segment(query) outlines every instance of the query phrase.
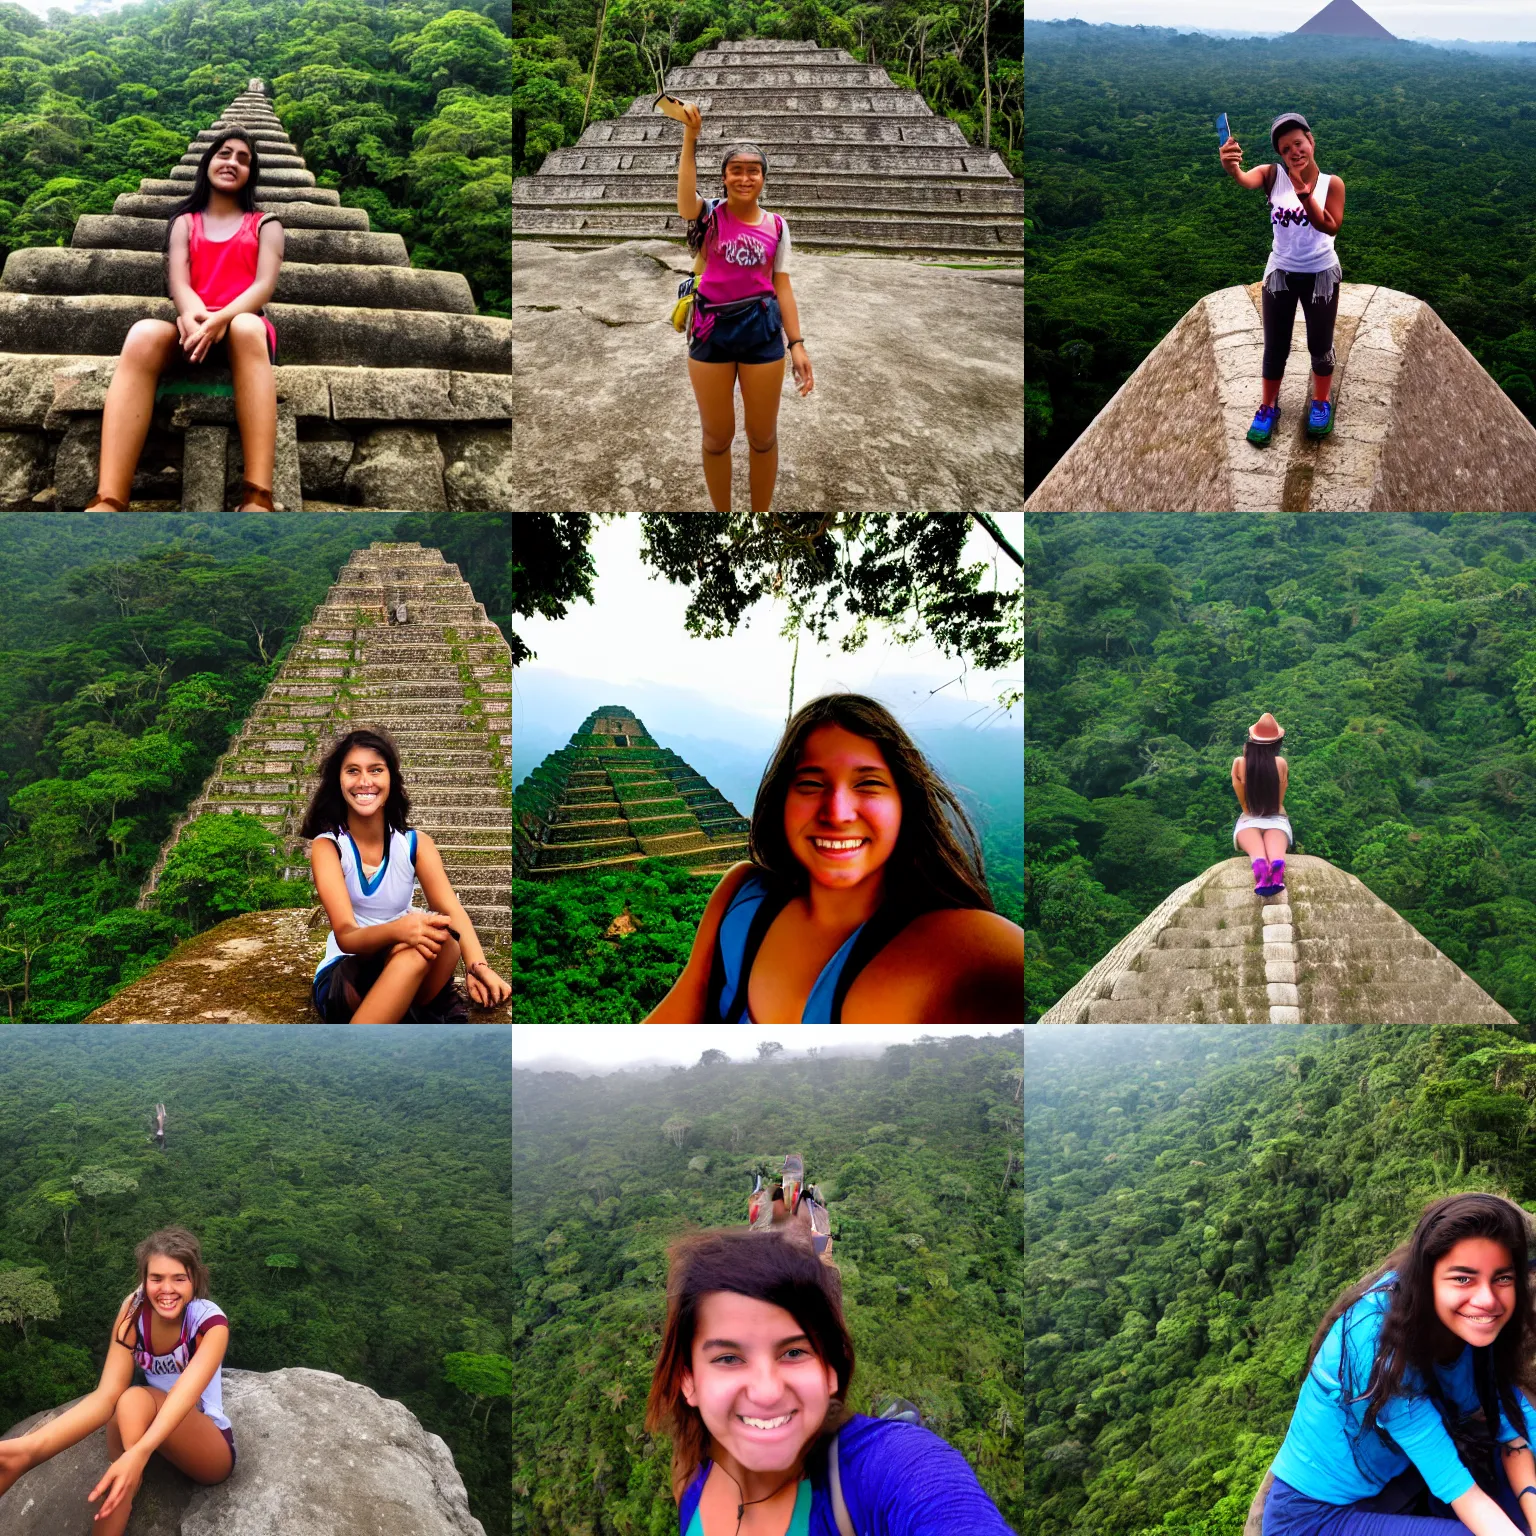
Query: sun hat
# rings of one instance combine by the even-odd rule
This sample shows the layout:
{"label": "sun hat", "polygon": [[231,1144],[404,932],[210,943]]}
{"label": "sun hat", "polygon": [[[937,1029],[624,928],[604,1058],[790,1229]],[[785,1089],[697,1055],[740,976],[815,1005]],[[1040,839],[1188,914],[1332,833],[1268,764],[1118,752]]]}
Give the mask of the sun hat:
{"label": "sun hat", "polygon": [[1285,733],[1271,713],[1266,712],[1249,728],[1248,739],[1258,744],[1277,744],[1283,737]]}
{"label": "sun hat", "polygon": [[1271,134],[1272,145],[1278,153],[1278,138],[1282,128],[1289,126],[1298,126],[1315,138],[1308,122],[1300,113],[1292,112],[1286,112],[1277,117],[1272,125]]}

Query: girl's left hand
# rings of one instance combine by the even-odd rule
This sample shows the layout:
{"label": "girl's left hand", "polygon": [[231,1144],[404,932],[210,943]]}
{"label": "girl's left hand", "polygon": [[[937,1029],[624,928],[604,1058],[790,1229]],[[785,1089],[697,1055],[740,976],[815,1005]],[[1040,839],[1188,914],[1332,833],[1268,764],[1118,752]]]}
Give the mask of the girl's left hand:
{"label": "girl's left hand", "polygon": [[791,348],[791,359],[793,375],[802,398],[807,395],[814,389],[814,381],[812,363],[802,342]]}
{"label": "girl's left hand", "polygon": [[200,323],[189,327],[183,341],[183,347],[190,361],[200,362],[214,343],[224,339],[231,319],[220,314],[213,314]]}
{"label": "girl's left hand", "polygon": [[466,979],[470,997],[478,1007],[489,1009],[497,1006],[511,996],[511,986],[486,963],[467,972]]}
{"label": "girl's left hand", "polygon": [[131,1448],[111,1464],[99,1482],[88,1496],[88,1501],[93,1503],[105,1492],[106,1497],[93,1519],[100,1521],[107,1517],[125,1500],[131,1501],[138,1491],[144,1474],[146,1460]]}

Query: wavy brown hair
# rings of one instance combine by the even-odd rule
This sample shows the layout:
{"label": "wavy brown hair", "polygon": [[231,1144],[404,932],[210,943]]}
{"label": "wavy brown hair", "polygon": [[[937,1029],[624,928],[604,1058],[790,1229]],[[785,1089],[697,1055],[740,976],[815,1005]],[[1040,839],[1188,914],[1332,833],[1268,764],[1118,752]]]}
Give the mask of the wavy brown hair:
{"label": "wavy brown hair", "polygon": [[892,714],[873,698],[853,693],[825,695],[806,704],[790,721],[761,781],[751,818],[750,851],[753,863],[766,875],[788,886],[797,895],[806,893],[810,873],[791,851],[783,826],[785,802],[801,751],[810,733],[831,723],[878,746],[893,776],[902,807],[901,825],[895,848],[884,867],[886,898],[920,910],[943,908],[996,910],[985,880],[983,853],[975,831],[959,800]]}
{"label": "wavy brown hair", "polygon": [[[202,1256],[199,1240],[193,1233],[183,1227],[169,1227],[152,1233],[136,1246],[134,1254],[137,1276],[136,1290],[143,1291],[147,1284],[147,1273],[150,1260],[157,1255],[171,1259],[183,1266],[192,1282],[194,1299],[205,1299],[209,1296],[210,1274]],[[125,1324],[127,1337],[119,1337],[117,1341],[131,1348],[136,1324],[136,1315],[131,1312]]]}
{"label": "wavy brown hair", "polygon": [[1255,816],[1272,816],[1278,814],[1281,801],[1279,773],[1277,762],[1280,742],[1260,743],[1249,739],[1244,746],[1244,783],[1248,812]]}
{"label": "wavy brown hair", "polygon": [[388,734],[368,729],[358,729],[349,732],[335,743],[321,763],[319,784],[312,797],[300,829],[300,836],[311,840],[322,833],[343,831],[349,828],[347,807],[340,785],[340,772],[346,756],[356,746],[377,752],[385,761],[391,779],[382,814],[387,830],[407,831],[411,805],[402,778],[398,752]]}
{"label": "wavy brown hair", "polygon": [[708,1451],[710,1437],[701,1415],[683,1396],[682,1375],[692,1369],[692,1352],[701,1301],[710,1292],[728,1291],[764,1301],[788,1310],[804,1330],[818,1359],[836,1372],[838,1385],[826,1420],[818,1432],[818,1445],[833,1433],[844,1418],[846,1397],[855,1366],[854,1346],[844,1320],[840,1278],[836,1269],[820,1260],[803,1234],[791,1228],[763,1231],[742,1228],[708,1230],[685,1235],[670,1244],[667,1319],[645,1413],[649,1433],[667,1432],[673,1440],[672,1479],[674,1497],[680,1499]]}

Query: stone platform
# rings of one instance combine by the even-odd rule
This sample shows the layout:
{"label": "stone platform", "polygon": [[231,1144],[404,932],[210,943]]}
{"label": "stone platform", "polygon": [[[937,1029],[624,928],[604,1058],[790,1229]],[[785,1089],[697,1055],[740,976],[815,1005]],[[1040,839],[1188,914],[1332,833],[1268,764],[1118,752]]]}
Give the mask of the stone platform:
{"label": "stone platform", "polygon": [[[190,192],[200,157],[222,129],[239,125],[253,134],[261,160],[256,206],[283,219],[286,257],[268,313],[277,334],[278,449],[273,491],[279,509],[302,511],[305,497],[368,509],[503,511],[510,495],[510,322],[477,314],[468,281],[459,273],[413,268],[400,235],[372,232],[366,210],[340,207],[338,191],[319,187],[271,108],[262,82],[254,79],[217,122],[198,133],[165,179],[143,179],[138,193],[118,196],[112,213],[81,216],[68,247],[34,247],[12,252],[0,277],[0,510],[80,509],[96,489],[102,403],[128,329],[141,318],[176,319],[166,292],[162,251],[167,214]],[[133,501],[173,499],[186,511],[213,512],[233,508],[244,466],[228,371],[176,360],[162,377],[155,413],[133,485]],[[193,381],[214,392],[187,392]]]}
{"label": "stone platform", "polygon": [[[743,138],[759,143],[770,159],[762,206],[786,216],[796,248],[1022,256],[1022,189],[995,152],[970,145],[955,122],[934,115],[918,92],[895,87],[883,68],[858,63],[846,52],[805,42],[750,39],[721,43],[666,75],[667,90],[700,105],[705,121],[695,149],[700,195],[722,196],[717,164],[724,144]],[[514,238],[587,245],[639,239],[683,239],[686,227],[676,211],[676,175],[683,125],[654,111],[650,94],[637,98],[623,117],[590,124],[576,145],[549,153],[536,175],[513,182]]]}

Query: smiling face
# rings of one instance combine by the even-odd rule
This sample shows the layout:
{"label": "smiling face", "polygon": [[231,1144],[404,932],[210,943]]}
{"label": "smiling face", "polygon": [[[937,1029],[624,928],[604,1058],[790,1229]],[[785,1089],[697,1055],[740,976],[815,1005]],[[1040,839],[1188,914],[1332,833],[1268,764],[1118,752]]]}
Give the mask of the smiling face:
{"label": "smiling face", "polygon": [[156,1254],[149,1257],[144,1288],[156,1315],[167,1321],[177,1321],[194,1295],[194,1282],[183,1263],[169,1256]]}
{"label": "smiling face", "polygon": [[726,1452],[742,1467],[756,1472],[782,1472],[793,1468],[826,1419],[837,1384],[837,1373],[819,1359],[801,1324],[783,1307],[732,1292],[710,1292],[700,1300],[690,1367],[680,1378],[685,1401],[699,1411],[717,1453]]}
{"label": "smiling face", "polygon": [[348,751],[341,764],[339,776],[341,792],[350,812],[366,818],[382,811],[390,790],[390,776],[387,762],[377,750],[359,746]]}
{"label": "smiling face", "polygon": [[724,168],[723,179],[728,195],[738,201],[756,200],[761,191],[766,177],[762,161],[754,155],[739,155],[732,158]]}
{"label": "smiling face", "polygon": [[902,806],[895,779],[878,745],[837,725],[821,725],[806,738],[790,781],[784,807],[784,833],[795,858],[807,868],[813,881],[833,889],[852,887],[878,870],[893,854],[901,826]]}
{"label": "smiling face", "polygon": [[208,169],[211,186],[218,191],[233,194],[246,184],[250,176],[251,154],[249,146],[242,140],[232,139],[224,142],[209,161]]}
{"label": "smiling face", "polygon": [[1503,1245],[1489,1238],[1467,1238],[1455,1244],[1434,1266],[1433,1281],[1436,1314],[1443,1325],[1460,1340],[1478,1346],[1490,1345],[1514,1312],[1516,1298],[1515,1277],[1511,1255]]}
{"label": "smiling face", "polygon": [[1303,172],[1311,161],[1314,148],[1313,136],[1298,128],[1283,132],[1277,144],[1278,151],[1290,174]]}

